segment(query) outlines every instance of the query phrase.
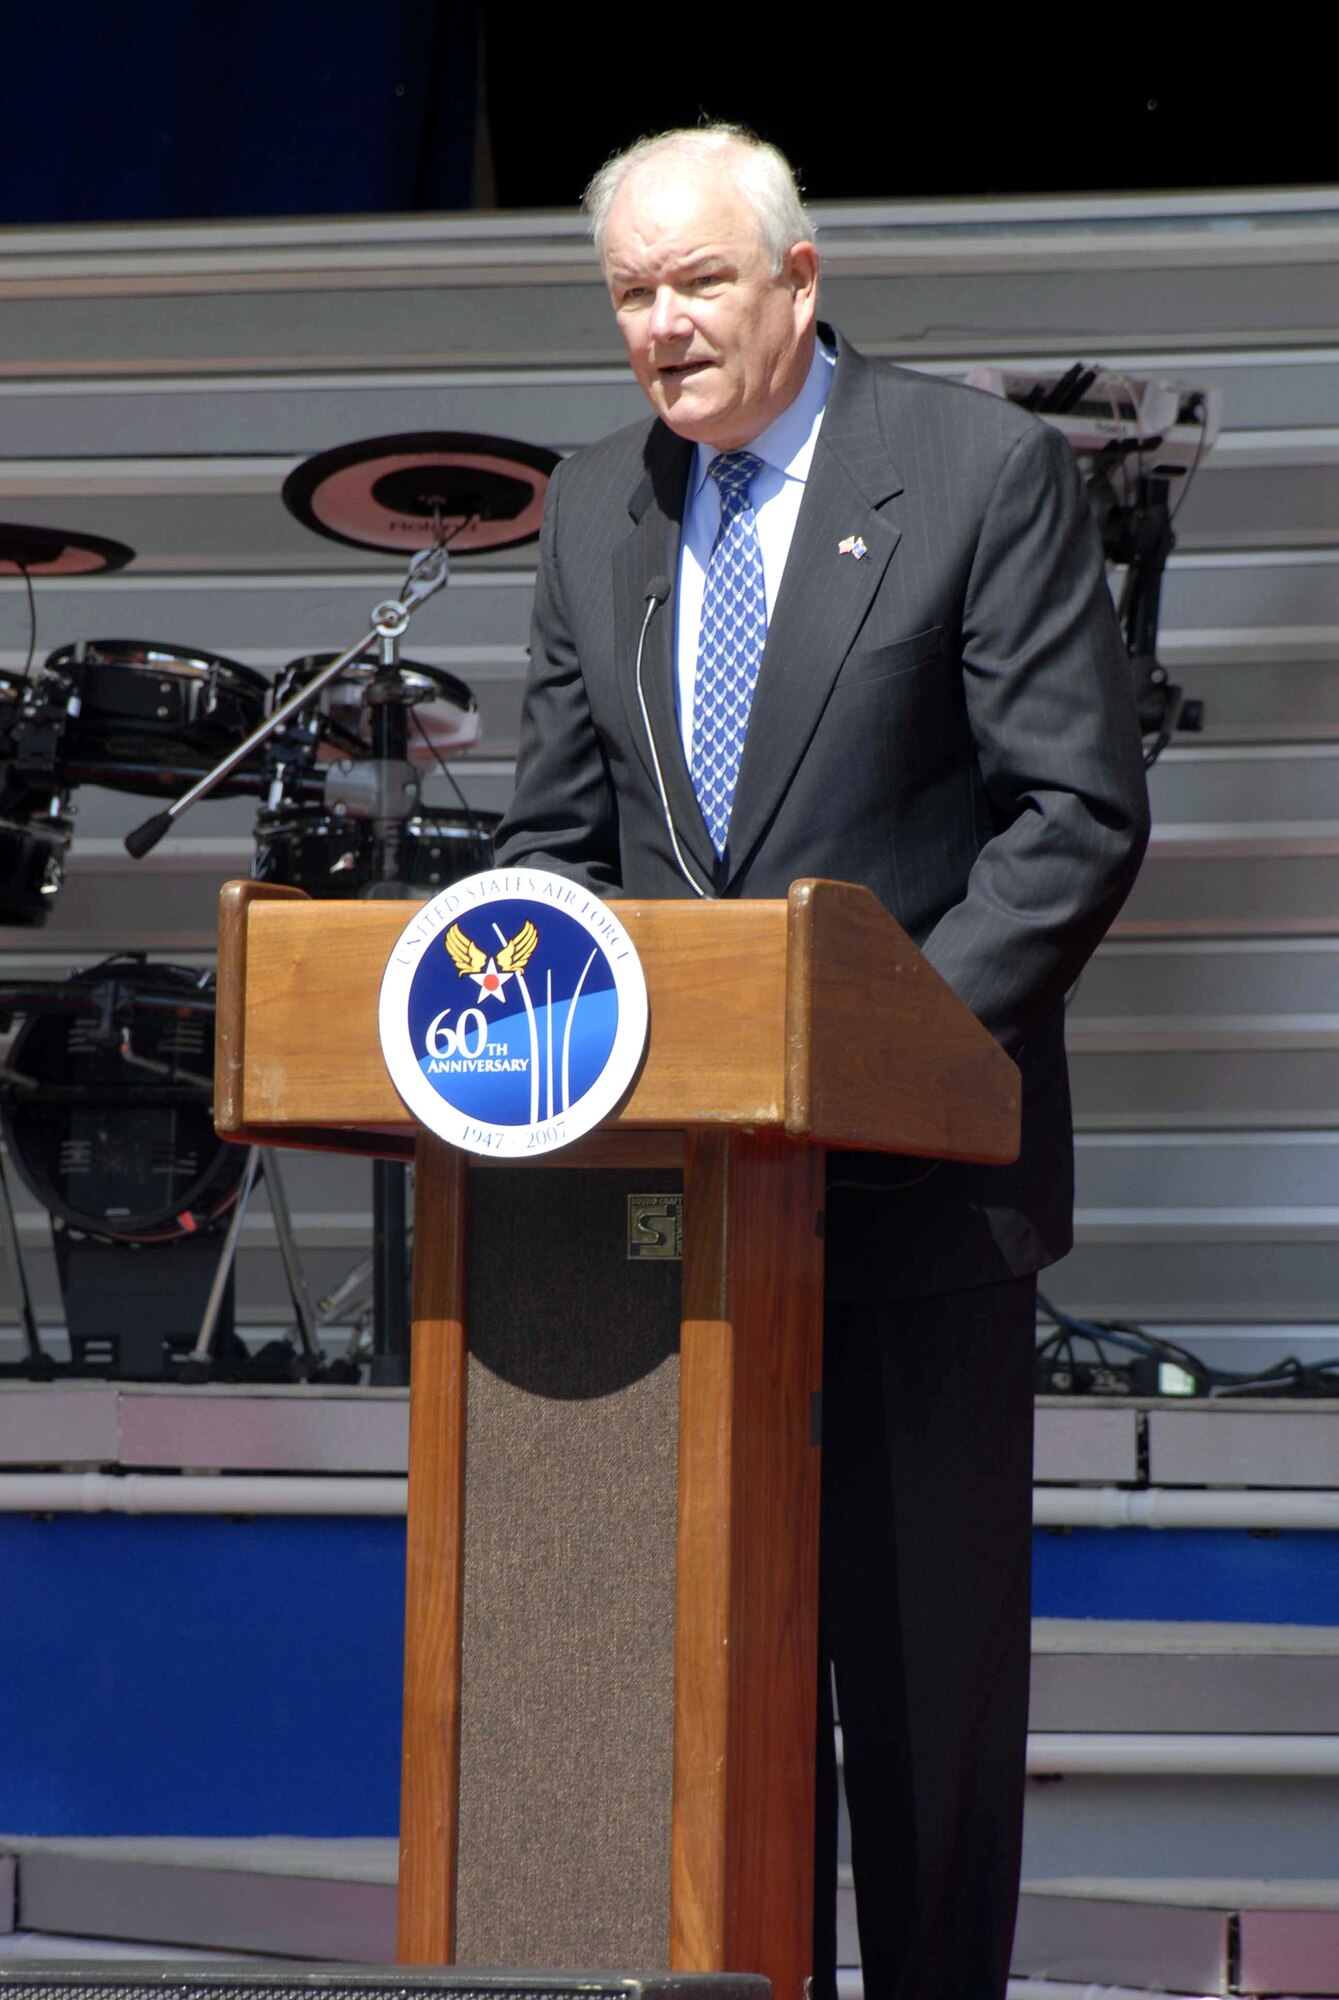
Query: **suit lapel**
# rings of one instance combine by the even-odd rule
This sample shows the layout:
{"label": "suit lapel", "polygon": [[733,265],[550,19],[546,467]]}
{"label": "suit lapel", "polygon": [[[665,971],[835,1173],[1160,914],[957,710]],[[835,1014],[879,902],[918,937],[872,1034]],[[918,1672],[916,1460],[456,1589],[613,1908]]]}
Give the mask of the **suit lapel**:
{"label": "suit lapel", "polygon": [[715,870],[715,855],[697,803],[683,753],[676,696],[675,599],[686,487],[693,447],[657,422],[648,436],[645,475],[628,503],[634,529],[615,549],[613,561],[614,632],[618,680],[633,744],[653,785],[654,769],[636,691],[636,660],[650,585],[658,577],[669,586],[669,598],[650,619],[644,651],[642,685],[671,816],[680,840],[708,878]]}
{"label": "suit lapel", "polygon": [[[729,875],[734,874],[767,826],[808,745],[836,677],[875,596],[900,537],[900,530],[878,510],[902,489],[884,439],[873,387],[873,368],[838,339],[839,357],[765,646],[743,750],[727,849]],[[866,554],[841,553],[838,545],[849,536],[861,538]]]}

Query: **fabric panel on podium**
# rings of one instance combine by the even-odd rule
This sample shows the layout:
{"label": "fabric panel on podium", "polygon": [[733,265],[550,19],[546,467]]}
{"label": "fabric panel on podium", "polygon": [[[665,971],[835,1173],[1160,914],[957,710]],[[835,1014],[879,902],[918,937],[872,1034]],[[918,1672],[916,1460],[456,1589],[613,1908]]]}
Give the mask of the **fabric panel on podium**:
{"label": "fabric panel on podium", "polygon": [[467,1965],[654,1966],[668,1962],[679,1370],[680,1263],[628,1257],[628,1196],[682,1190],[682,1174],[666,1169],[592,1170],[482,1168],[471,1173],[468,1399],[456,1962]]}

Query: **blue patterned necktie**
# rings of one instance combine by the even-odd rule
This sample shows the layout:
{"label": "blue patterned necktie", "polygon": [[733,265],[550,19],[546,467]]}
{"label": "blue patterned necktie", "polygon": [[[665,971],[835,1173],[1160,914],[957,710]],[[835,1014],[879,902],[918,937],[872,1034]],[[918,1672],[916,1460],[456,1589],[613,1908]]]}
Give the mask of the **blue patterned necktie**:
{"label": "blue patterned necktie", "polygon": [[762,556],[749,489],[763,462],[751,452],[738,450],[718,455],[707,469],[720,490],[721,522],[706,574],[700,624],[691,739],[691,777],[698,802],[718,857],[724,853],[745,734],[766,633],[767,616]]}

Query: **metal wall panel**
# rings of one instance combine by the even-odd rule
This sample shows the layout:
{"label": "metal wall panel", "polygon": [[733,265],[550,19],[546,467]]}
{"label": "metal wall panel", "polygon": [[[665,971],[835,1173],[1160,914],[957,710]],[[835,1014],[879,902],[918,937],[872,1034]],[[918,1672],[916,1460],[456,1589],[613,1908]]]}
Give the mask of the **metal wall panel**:
{"label": "metal wall panel", "polygon": [[1067,1777],[1055,1782],[1032,1779],[1028,1782],[1023,1869],[1024,1881],[1091,1876],[1150,1880],[1162,1877],[1239,1881],[1269,1878],[1303,1884],[1324,1871],[1317,1858],[1333,1856],[1339,1835],[1339,1800],[1334,1783],[1309,1779],[1197,1778],[1193,1785],[1179,1778]]}
{"label": "metal wall panel", "polygon": [[[277,650],[285,657],[351,644],[366,629],[372,604],[400,586],[404,570],[383,560],[361,567],[355,554],[335,574],[319,574],[314,556],[304,571],[215,576],[198,566],[190,575],[131,570],[116,576],[39,583],[39,632],[43,648],[89,637],[135,636],[206,647],[233,657],[246,648]],[[523,646],[527,639],[534,566],[511,560],[506,568],[490,567],[488,560],[457,564],[448,591],[428,605],[413,626],[413,642]],[[8,630],[10,652],[28,637],[22,582],[0,578],[0,615]],[[51,517],[68,527],[84,527],[84,508],[70,501]],[[276,500],[276,521],[284,518]]]}
{"label": "metal wall panel", "polygon": [[[1208,711],[1205,737],[1182,740],[1154,773],[1156,844],[1117,933],[1080,985],[1069,1023],[1081,1144],[1079,1247],[1048,1282],[1065,1302],[1203,1324],[1339,1322],[1331,1241],[1336,1193],[1329,1135],[1339,1129],[1339,425],[1339,191],[848,206],[821,211],[828,313],[871,350],[952,377],[983,361],[1053,369],[1079,356],[1223,391],[1225,434],[1186,497],[1164,600],[1163,656]],[[277,497],[285,471],[308,453],[357,437],[422,427],[491,430],[568,450],[639,414],[593,260],[576,218],[460,217],[0,233],[0,513],[128,539],[141,553],[124,575],[38,586],[39,652],[80,637],[141,636],[214,649],[271,674],[297,654],[346,645],[399,575],[394,565],[301,533]],[[208,955],[216,883],[250,865],[252,807],[245,801],[200,809],[149,864],[129,863],[119,842],[151,805],[83,788],[68,884],[48,931],[0,931],[0,964],[64,970],[121,947]],[[454,769],[476,809],[506,804],[524,673],[533,554],[458,563],[452,587],[416,620],[408,651],[470,679],[481,701],[482,740]],[[339,1232],[365,1229],[366,1199],[330,1161],[301,1168],[300,1232],[319,1285],[347,1254]],[[259,1213],[244,1238],[241,1281],[259,1324],[284,1315],[282,1285]],[[27,607],[18,579],[0,579],[0,667],[23,664]],[[38,1292],[51,1307],[49,1259],[37,1255]],[[41,1219],[25,1208],[24,1241],[37,1244]],[[450,791],[434,777],[426,797],[447,807]]]}
{"label": "metal wall panel", "polygon": [[1339,735],[1339,661],[1331,651],[1318,658],[1272,658],[1268,646],[1248,641],[1234,648],[1222,648],[1218,657],[1195,656],[1190,649],[1162,648],[1167,666],[1174,667],[1187,692],[1203,700],[1206,709],[1205,742],[1284,740],[1298,744]]}
{"label": "metal wall panel", "polygon": [[1060,1406],[1050,1399],[1037,1403],[1034,1434],[1034,1479],[1039,1482],[1107,1484],[1133,1483],[1139,1476],[1138,1414],[1133,1408],[1089,1407],[1079,1400]]}
{"label": "metal wall panel", "polygon": [[[1088,1236],[1084,1218],[1078,1218],[1075,1249],[1043,1277],[1044,1289],[1053,1299],[1082,1315],[1195,1325],[1244,1324],[1259,1328],[1278,1322],[1281,1354],[1291,1352],[1290,1326],[1307,1321],[1323,1325],[1331,1336],[1339,1321],[1339,1227],[1266,1231],[1261,1225],[1238,1224],[1219,1230],[1180,1228],[1168,1233],[1132,1225],[1121,1235]],[[1324,1341],[1329,1358],[1339,1353],[1339,1336]]]}
{"label": "metal wall panel", "polygon": [[1339,1411],[1333,1407],[1239,1408],[1220,1405],[1150,1410],[1147,1431],[1150,1484],[1161,1486],[1311,1488],[1339,1487]]}
{"label": "metal wall panel", "polygon": [[1034,1620],[1029,1725],[1034,1732],[1332,1735],[1339,1731],[1339,1631],[1332,1627],[1185,1624],[1089,1618]]}

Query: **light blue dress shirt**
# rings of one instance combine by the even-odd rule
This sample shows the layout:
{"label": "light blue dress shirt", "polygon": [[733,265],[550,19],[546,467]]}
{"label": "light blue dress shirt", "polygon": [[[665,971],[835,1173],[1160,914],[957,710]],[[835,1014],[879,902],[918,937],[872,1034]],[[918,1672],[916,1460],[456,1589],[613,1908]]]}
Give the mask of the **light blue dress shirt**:
{"label": "light blue dress shirt", "polygon": [[[764,462],[752,485],[751,496],[762,555],[767,616],[772,617],[831,383],[835,355],[819,342],[801,392],[780,416],[746,448]],[[718,454],[715,448],[698,443],[691,463],[678,570],[675,639],[680,730],[686,762],[691,760],[692,716],[702,602],[707,568],[720,523],[720,493],[707,468]]]}

